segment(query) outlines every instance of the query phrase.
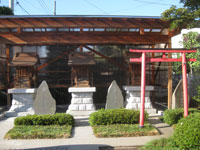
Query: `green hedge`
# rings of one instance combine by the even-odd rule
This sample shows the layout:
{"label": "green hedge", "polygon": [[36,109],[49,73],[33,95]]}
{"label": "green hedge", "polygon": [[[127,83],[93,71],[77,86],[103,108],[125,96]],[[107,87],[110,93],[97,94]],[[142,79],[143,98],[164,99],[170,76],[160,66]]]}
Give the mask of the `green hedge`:
{"label": "green hedge", "polygon": [[73,127],[74,123],[74,119],[72,115],[68,114],[60,113],[56,113],[58,114],[50,115],[29,115],[21,117],[19,117],[14,120],[14,124],[17,125],[72,125]]}
{"label": "green hedge", "polygon": [[181,119],[177,125],[176,126],[175,131],[173,137],[174,140],[176,144],[179,148],[181,150],[196,150],[200,149],[200,113],[194,113],[192,114],[191,114],[185,118]]}
{"label": "green hedge", "polygon": [[[179,120],[183,118],[184,116],[184,112],[183,108],[178,108],[176,109],[172,109],[166,110],[165,109],[163,118],[164,122],[168,123],[170,125],[177,124]],[[200,111],[196,109],[190,108],[189,110],[189,114],[192,113],[196,112],[200,112]]]}
{"label": "green hedge", "polygon": [[[107,110],[101,109],[96,112],[95,112],[90,115],[89,122],[91,126],[98,125],[102,125],[119,124],[137,124],[139,123],[139,119],[140,111],[136,110],[120,109],[109,109]],[[145,111],[145,121],[149,120],[148,119],[148,115]]]}

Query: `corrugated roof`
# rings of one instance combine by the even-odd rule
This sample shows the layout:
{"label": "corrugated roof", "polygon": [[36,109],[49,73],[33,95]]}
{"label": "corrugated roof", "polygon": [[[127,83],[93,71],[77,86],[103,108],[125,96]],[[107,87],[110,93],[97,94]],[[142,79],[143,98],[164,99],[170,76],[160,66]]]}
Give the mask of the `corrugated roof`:
{"label": "corrugated roof", "polygon": [[159,19],[162,17],[158,16],[137,16],[121,15],[7,15],[9,16],[5,15],[1,15],[3,16],[0,16],[0,18],[148,18]]}
{"label": "corrugated roof", "polygon": [[69,56],[68,65],[72,66],[77,65],[94,65],[96,64],[93,54],[84,52],[78,52],[74,53],[71,53]]}
{"label": "corrugated roof", "polygon": [[38,62],[39,64],[39,58],[37,54],[38,53],[32,52],[30,53],[16,53],[16,55],[14,56],[12,61],[10,65],[13,66],[33,66],[37,64]]}

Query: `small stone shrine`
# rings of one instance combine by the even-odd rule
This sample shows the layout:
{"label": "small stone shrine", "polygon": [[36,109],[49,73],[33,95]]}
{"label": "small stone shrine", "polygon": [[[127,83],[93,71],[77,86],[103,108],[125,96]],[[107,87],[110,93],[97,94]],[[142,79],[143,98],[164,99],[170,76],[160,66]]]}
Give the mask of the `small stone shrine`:
{"label": "small stone shrine", "polygon": [[14,76],[14,87],[17,88],[28,88],[33,87],[37,84],[35,84],[36,80],[36,71],[35,67],[39,62],[39,58],[37,54],[33,52],[31,53],[16,53],[15,57],[14,55],[12,62],[8,65],[15,67],[16,73]]}
{"label": "small stone shrine", "polygon": [[105,109],[111,109],[120,108],[124,108],[124,101],[123,96],[120,89],[115,80],[113,81],[112,82],[108,89],[106,101],[106,105]]}
{"label": "small stone shrine", "polygon": [[96,92],[96,88],[94,87],[89,87],[93,85],[93,78],[92,74],[91,67],[92,66],[96,64],[94,57],[91,53],[81,52],[78,52],[70,54],[69,58],[68,65],[72,67],[71,79],[71,83],[72,87],[69,88],[68,91],[72,96],[71,103],[68,108],[67,113],[69,113],[73,115],[88,115],[95,111],[95,107],[93,103],[93,92]]}
{"label": "small stone shrine", "polygon": [[56,110],[56,102],[54,98],[52,96],[49,90],[49,88],[46,82],[47,81],[43,81],[40,85],[38,89],[37,88],[37,93],[35,98],[33,106],[34,106],[34,108],[35,114],[39,115],[48,114],[54,114]]}
{"label": "small stone shrine", "polygon": [[[123,88],[126,92],[126,109],[138,109],[142,108],[140,107],[141,103],[140,98],[141,100],[141,87],[139,86],[123,86]],[[152,104],[150,100],[150,91],[153,91],[154,89],[154,87],[152,86],[146,86],[145,93],[145,110],[149,113],[156,113],[156,111],[157,110],[153,109]]]}
{"label": "small stone shrine", "polygon": [[8,89],[8,93],[11,94],[12,94],[12,103],[11,107],[7,113],[6,112],[6,116],[24,116],[28,114],[34,114],[33,106],[33,102],[35,97],[36,89],[34,89],[35,85],[36,75],[36,71],[35,67],[39,62],[39,58],[37,54],[35,53],[16,53],[16,54],[13,58],[12,62],[9,65],[15,68],[16,69],[16,73],[14,76],[14,88],[12,89]]}

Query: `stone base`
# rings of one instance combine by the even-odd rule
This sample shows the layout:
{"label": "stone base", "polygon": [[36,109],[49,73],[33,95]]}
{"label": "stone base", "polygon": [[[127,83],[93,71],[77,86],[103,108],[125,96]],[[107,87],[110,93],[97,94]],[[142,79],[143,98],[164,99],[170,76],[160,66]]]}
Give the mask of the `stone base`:
{"label": "stone base", "polygon": [[30,115],[34,115],[34,111],[24,112],[17,112],[13,111],[9,111],[7,112],[6,112],[5,116],[8,117],[17,117]]}
{"label": "stone base", "polygon": [[96,111],[77,111],[67,110],[66,113],[71,114],[73,116],[88,116],[92,113]]}
{"label": "stone base", "polygon": [[[140,97],[141,93],[141,87],[139,86],[124,86],[123,88],[126,92],[126,109],[139,109],[141,108],[140,104],[141,105]],[[154,87],[152,86],[146,86],[145,93],[145,110],[149,113],[156,113],[156,109],[153,109],[150,99],[150,91],[154,90]]]}
{"label": "stone base", "polygon": [[71,104],[70,104],[66,113],[69,113],[73,115],[73,114],[78,115],[88,115],[96,110],[96,109],[93,103],[93,92],[97,91],[95,87],[72,87],[67,90],[71,93],[72,93],[71,96],[72,94]]}
{"label": "stone base", "polygon": [[5,116],[10,117],[21,116],[25,116],[29,114],[34,114],[33,103],[34,97],[35,99],[35,94],[36,90],[34,89],[10,89],[9,88],[8,93],[12,94],[13,99],[12,100],[12,104],[9,110],[9,111],[6,112]]}

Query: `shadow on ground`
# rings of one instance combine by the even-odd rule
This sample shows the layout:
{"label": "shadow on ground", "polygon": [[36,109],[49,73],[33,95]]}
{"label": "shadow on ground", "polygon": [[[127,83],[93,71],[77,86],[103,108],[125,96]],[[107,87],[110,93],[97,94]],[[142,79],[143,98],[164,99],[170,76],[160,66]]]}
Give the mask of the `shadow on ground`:
{"label": "shadow on ground", "polygon": [[[23,149],[24,150],[139,150],[139,147],[113,147],[108,145],[92,144],[87,144],[85,145],[66,145],[60,146],[44,147],[33,148],[27,149]],[[17,149],[17,150],[21,150],[21,149]]]}

